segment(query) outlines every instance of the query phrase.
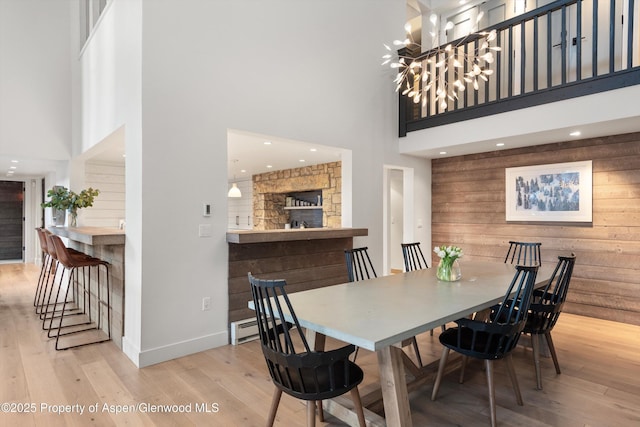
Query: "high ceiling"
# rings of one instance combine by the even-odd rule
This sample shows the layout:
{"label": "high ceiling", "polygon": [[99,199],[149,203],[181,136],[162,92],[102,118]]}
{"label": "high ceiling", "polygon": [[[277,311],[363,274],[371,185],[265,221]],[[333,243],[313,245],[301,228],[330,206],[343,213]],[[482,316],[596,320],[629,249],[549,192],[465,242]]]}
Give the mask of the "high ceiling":
{"label": "high ceiling", "polygon": [[245,180],[250,179],[252,175],[272,171],[295,168],[324,163],[340,161],[343,149],[305,142],[233,130],[229,130],[227,142],[228,156],[228,180]]}

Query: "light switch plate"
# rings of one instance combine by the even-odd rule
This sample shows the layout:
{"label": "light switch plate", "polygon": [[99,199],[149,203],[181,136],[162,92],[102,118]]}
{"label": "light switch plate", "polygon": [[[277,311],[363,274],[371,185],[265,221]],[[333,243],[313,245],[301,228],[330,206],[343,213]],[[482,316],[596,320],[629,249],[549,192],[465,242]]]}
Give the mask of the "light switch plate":
{"label": "light switch plate", "polygon": [[212,225],[210,224],[200,224],[199,227],[199,237],[211,237],[212,235]]}

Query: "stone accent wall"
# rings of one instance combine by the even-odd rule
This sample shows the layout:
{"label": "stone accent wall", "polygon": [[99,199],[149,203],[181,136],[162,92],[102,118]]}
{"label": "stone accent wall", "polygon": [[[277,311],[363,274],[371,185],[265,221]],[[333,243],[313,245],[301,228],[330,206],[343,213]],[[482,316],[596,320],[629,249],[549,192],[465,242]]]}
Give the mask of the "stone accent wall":
{"label": "stone accent wall", "polygon": [[286,196],[290,193],[317,190],[322,190],[323,208],[323,227],[334,228],[341,228],[341,161],[298,168],[270,172],[253,176],[253,208],[254,230],[282,229],[289,220],[289,212],[284,209]]}

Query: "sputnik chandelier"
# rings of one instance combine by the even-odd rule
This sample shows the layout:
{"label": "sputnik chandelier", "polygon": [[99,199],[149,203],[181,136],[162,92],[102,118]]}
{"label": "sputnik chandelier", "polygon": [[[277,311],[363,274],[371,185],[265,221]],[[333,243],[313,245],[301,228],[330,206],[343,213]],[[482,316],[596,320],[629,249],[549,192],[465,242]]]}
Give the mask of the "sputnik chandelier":
{"label": "sputnik chandelier", "polygon": [[[396,84],[396,93],[402,89],[402,94],[412,98],[415,104],[422,102],[423,108],[431,97],[427,93],[433,88],[435,92],[435,101],[443,112],[448,108],[448,101],[453,101],[458,98],[458,93],[462,94],[466,90],[466,85],[471,83],[476,92],[479,88],[478,78],[486,82],[493,71],[490,67],[495,60],[493,52],[502,50],[499,46],[491,46],[491,42],[497,38],[496,30],[486,32],[470,33],[453,44],[449,44],[444,47],[440,46],[434,46],[427,55],[418,60],[410,55],[394,52],[390,46],[384,45],[389,52],[383,56],[384,61],[382,65],[390,64],[391,69],[398,71],[394,80]],[[421,45],[415,42],[411,33],[411,26],[408,22],[404,27],[407,35],[405,40],[396,40],[392,43],[398,49],[405,48],[404,52],[421,52]],[[435,45],[437,40],[437,15],[431,15],[430,20],[433,28],[430,34]],[[451,21],[445,25],[445,30],[450,30],[455,26]],[[467,43],[473,47],[470,52],[463,47]],[[446,73],[450,69],[455,71],[449,79]],[[483,17],[481,12],[476,19],[476,23]],[[475,36],[472,40],[468,40],[471,36]]]}

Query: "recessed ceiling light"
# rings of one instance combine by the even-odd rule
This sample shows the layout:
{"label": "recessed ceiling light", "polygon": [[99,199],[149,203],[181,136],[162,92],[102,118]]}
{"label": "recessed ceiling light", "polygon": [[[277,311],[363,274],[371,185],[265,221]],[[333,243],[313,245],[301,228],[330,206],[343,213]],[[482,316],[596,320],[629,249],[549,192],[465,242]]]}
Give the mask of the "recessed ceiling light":
{"label": "recessed ceiling light", "polygon": [[11,160],[11,163],[17,163],[20,161],[16,160]]}
{"label": "recessed ceiling light", "polygon": [[446,151],[442,151],[438,154],[443,155],[447,154],[447,152]]}
{"label": "recessed ceiling light", "polygon": [[264,145],[270,145],[273,143],[270,141],[266,141],[265,140]]}
{"label": "recessed ceiling light", "polygon": [[270,165],[265,166],[268,168],[272,168],[274,166]]}
{"label": "recessed ceiling light", "polygon": [[11,168],[12,170],[18,168],[15,166],[10,166],[10,170]]}
{"label": "recessed ceiling light", "polygon": [[505,145],[504,143],[496,143],[496,146],[501,147]]}
{"label": "recessed ceiling light", "polygon": [[242,173],[246,173],[246,170],[245,169],[241,169],[240,173],[241,172]]}
{"label": "recessed ceiling light", "polygon": [[581,132],[579,131],[574,131],[569,134],[569,135],[573,137],[576,137],[581,135]]}
{"label": "recessed ceiling light", "polygon": [[300,159],[299,162],[305,162],[305,159]]}
{"label": "recessed ceiling light", "polygon": [[315,148],[311,148],[310,150],[311,152],[315,152],[318,150]]}

